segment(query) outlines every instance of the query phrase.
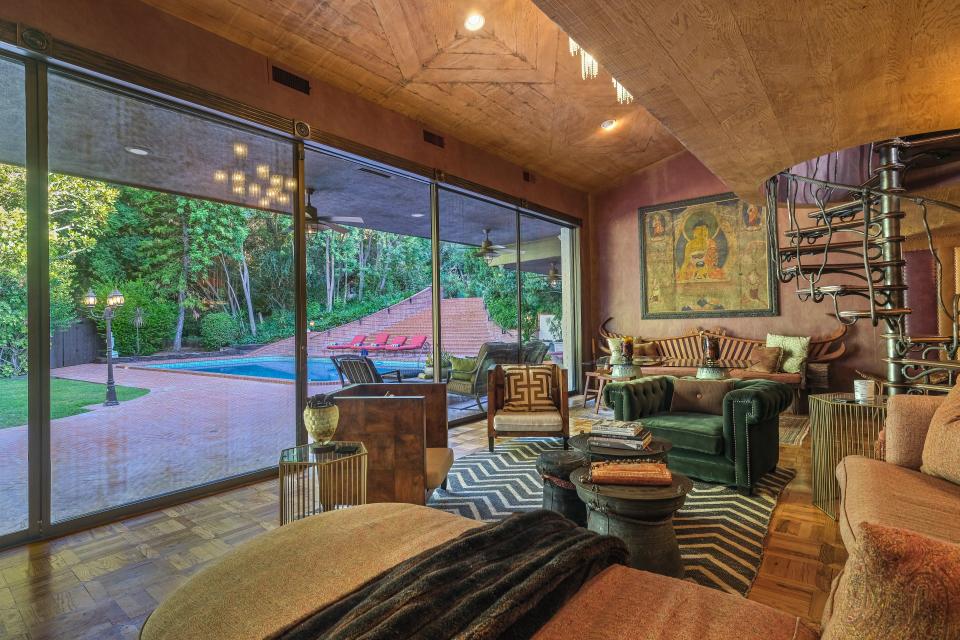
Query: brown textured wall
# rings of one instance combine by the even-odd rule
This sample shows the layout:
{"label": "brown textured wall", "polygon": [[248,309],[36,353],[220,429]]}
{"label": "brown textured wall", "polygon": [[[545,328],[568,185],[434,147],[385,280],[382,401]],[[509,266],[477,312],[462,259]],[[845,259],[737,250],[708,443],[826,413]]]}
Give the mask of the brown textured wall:
{"label": "brown textured wall", "polygon": [[422,123],[311,78],[311,95],[307,96],[270,81],[270,59],[135,0],[1,0],[0,18],[41,29],[57,38],[231,98],[289,117],[305,121],[318,129],[447,172],[583,219],[587,211],[587,194],[540,175],[534,184],[523,182],[521,167],[448,136],[443,150],[422,141]]}
{"label": "brown textured wall", "polygon": [[[781,286],[779,316],[755,318],[641,320],[639,245],[637,208],[726,192],[730,189],[688,152],[682,152],[637,173],[620,186],[595,196],[592,200],[590,223],[592,237],[590,273],[591,289],[589,335],[594,336],[600,323],[612,316],[611,329],[621,332],[655,337],[679,334],[696,327],[724,327],[730,334],[763,339],[767,332],[797,335],[822,335],[830,333],[836,328],[836,321],[830,314],[832,305],[798,301],[793,283]],[[862,322],[850,329],[847,340],[848,353],[833,370],[834,388],[849,390],[855,369],[877,373],[882,373],[882,347],[877,340],[881,330]]]}

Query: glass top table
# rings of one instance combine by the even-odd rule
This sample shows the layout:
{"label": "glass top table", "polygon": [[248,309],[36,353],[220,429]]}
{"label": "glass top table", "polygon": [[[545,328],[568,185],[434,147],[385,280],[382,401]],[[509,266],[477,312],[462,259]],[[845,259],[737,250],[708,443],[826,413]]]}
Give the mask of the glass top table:
{"label": "glass top table", "polygon": [[280,507],[280,519],[281,525],[315,514],[367,503],[367,450],[362,442],[333,441],[324,445],[308,444],[282,450],[279,461]]}

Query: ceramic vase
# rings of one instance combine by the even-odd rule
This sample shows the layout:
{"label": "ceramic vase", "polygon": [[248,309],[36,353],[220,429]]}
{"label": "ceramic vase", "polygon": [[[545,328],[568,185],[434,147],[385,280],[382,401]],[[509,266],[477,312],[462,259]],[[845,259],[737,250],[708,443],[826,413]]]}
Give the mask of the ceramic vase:
{"label": "ceramic vase", "polygon": [[625,361],[623,354],[623,344],[624,342],[622,338],[617,338],[611,337],[607,339],[609,348],[611,353],[610,360],[611,365],[623,364]]}
{"label": "ceramic vase", "polygon": [[314,442],[318,444],[325,444],[334,438],[338,424],[339,418],[339,408],[334,404],[321,407],[305,407],[303,415],[306,430]]}

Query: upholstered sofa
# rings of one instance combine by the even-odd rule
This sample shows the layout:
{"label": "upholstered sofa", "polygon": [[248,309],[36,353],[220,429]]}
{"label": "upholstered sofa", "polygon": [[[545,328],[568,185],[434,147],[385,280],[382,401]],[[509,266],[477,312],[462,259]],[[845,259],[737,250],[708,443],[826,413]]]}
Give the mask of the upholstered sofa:
{"label": "upholstered sofa", "polygon": [[675,378],[670,376],[656,376],[605,385],[603,401],[614,410],[614,417],[619,420],[640,420],[656,436],[667,439],[674,445],[669,455],[669,468],[697,479],[729,485],[748,493],[759,478],[776,467],[779,457],[779,414],[791,405],[792,391],[788,385],[768,380],[739,380],[734,382],[734,389],[724,396],[722,415],[670,411]]}
{"label": "upholstered sofa", "polygon": [[[774,372],[768,373],[749,370],[751,355],[754,349],[765,345],[765,340],[734,336],[722,329],[707,331],[696,329],[677,336],[635,338],[653,343],[656,353],[651,364],[643,366],[643,374],[648,376],[657,375],[688,376],[694,375],[703,357],[703,336],[716,339],[719,350],[718,357],[732,366],[730,377],[742,379],[765,379],[788,384],[794,391],[797,401],[807,389],[829,389],[829,366],[846,354],[846,347],[843,341],[849,326],[840,324],[831,334],[811,338],[806,359],[799,373]],[[621,334],[605,329],[613,318],[608,318],[601,327],[601,336],[605,341],[607,337],[621,337]],[[601,342],[598,350],[608,353],[606,346]]]}
{"label": "upholstered sofa", "polygon": [[[910,531],[953,544],[960,544],[960,485],[922,472],[921,468],[924,445],[933,415],[943,403],[950,402],[957,407],[951,415],[960,415],[960,395],[955,390],[951,396],[894,396],[888,399],[888,411],[883,437],[885,448],[885,461],[858,456],[846,456],[837,467],[836,474],[841,491],[839,518],[840,533],[848,554],[854,556],[861,551],[860,527],[865,523]],[[824,627],[828,624],[839,603],[838,599],[848,592],[849,571],[847,566],[835,579],[823,615]]]}
{"label": "upholstered sofa", "polygon": [[[341,599],[387,569],[484,523],[421,506],[405,504],[371,504],[314,516],[267,532],[230,552],[174,590],[148,618],[141,631],[141,640],[262,640],[275,637],[313,611]],[[798,618],[746,599],[683,581],[614,564],[588,582],[533,636],[535,640],[567,640],[571,638],[669,640],[812,640],[817,637]]]}

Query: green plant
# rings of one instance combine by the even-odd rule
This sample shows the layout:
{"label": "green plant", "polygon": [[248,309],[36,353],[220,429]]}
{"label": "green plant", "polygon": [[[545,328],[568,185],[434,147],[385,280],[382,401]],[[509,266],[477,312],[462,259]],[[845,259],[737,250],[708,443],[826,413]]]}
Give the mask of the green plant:
{"label": "green plant", "polygon": [[202,318],[200,328],[202,346],[207,349],[219,349],[236,341],[239,335],[239,327],[237,321],[227,312],[214,312],[206,315]]}
{"label": "green plant", "polygon": [[295,324],[294,312],[287,310],[276,310],[269,316],[265,318],[258,328],[258,333],[256,337],[256,342],[267,343],[294,336]]}
{"label": "green plant", "polygon": [[[120,282],[116,287],[123,293],[125,300],[124,305],[115,309],[112,324],[114,347],[120,355],[149,355],[161,350],[169,344],[176,320],[176,305],[164,298],[159,287],[154,283],[143,280]],[[102,283],[94,287],[99,302],[96,311],[103,313],[103,303],[111,291],[115,288],[113,284]],[[105,321],[101,317],[97,321],[99,334],[105,335]],[[138,308],[141,327],[137,328]]]}

